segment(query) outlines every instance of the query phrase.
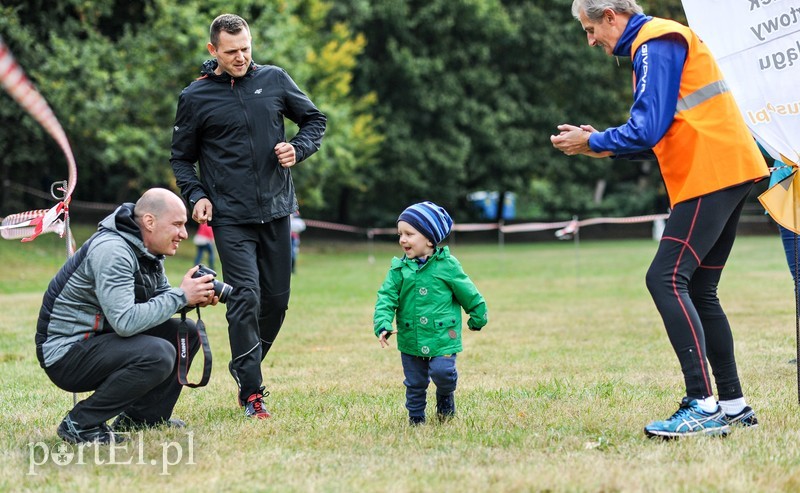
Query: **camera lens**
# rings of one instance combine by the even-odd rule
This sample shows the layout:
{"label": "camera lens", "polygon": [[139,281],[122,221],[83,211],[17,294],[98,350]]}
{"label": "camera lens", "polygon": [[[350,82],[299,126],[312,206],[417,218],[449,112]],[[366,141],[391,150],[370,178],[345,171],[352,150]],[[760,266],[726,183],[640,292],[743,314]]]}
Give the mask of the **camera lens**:
{"label": "camera lens", "polygon": [[215,280],[212,281],[215,294],[219,299],[219,302],[226,303],[229,296],[233,289],[232,286],[220,281]]}
{"label": "camera lens", "polygon": [[[212,278],[212,284],[215,295],[219,298],[219,302],[226,303],[228,297],[233,290],[232,286]],[[197,271],[191,276],[195,278],[210,274],[216,277],[217,273],[213,270],[201,264],[200,264]]]}

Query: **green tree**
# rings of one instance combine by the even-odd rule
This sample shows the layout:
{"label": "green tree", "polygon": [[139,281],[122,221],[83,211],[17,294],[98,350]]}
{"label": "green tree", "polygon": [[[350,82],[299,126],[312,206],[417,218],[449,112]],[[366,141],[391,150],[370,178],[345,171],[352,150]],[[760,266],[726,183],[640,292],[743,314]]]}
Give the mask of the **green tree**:
{"label": "green tree", "polygon": [[[134,72],[144,66],[130,64],[116,45],[130,27],[120,31],[115,16],[122,14],[113,0],[92,2],[66,1],[53,4],[48,2],[24,2],[6,8],[4,23],[10,43],[21,65],[47,100],[67,133],[78,165],[78,183],[74,197],[85,200],[128,200],[139,183],[163,183],[163,174],[157,173],[153,157],[159,155],[161,141],[153,137],[164,125],[153,124],[163,113],[147,94],[128,91],[138,77]],[[43,141],[33,145],[13,167],[3,165],[3,172],[8,178],[31,186],[44,188],[48,181],[66,178],[66,163],[57,147],[45,136]],[[18,108],[8,110],[26,124],[24,128],[10,127],[4,136],[13,153],[33,135],[43,135],[34,122]],[[145,10],[146,2],[131,1],[126,4],[133,11]]]}
{"label": "green tree", "polygon": [[497,113],[498,102],[504,106],[513,105],[496,99],[493,95],[503,83],[503,75],[495,63],[495,48],[509,33],[509,20],[500,2],[466,0],[455,2],[444,0],[396,2],[389,0],[379,0],[374,2],[355,2],[338,8],[333,15],[350,19],[355,29],[364,33],[369,42],[357,70],[356,86],[360,92],[374,91],[378,96],[377,113],[383,121],[386,138],[381,150],[379,165],[364,170],[371,187],[363,193],[351,196],[348,208],[359,221],[377,224],[390,221],[402,207],[416,200],[431,199],[451,207],[464,203],[464,192],[481,186],[485,167],[499,167],[504,157],[501,123]]}
{"label": "green tree", "polygon": [[560,122],[592,122],[598,126],[624,121],[630,92],[630,75],[601,53],[588,50],[579,24],[571,17],[569,0],[442,0],[397,2],[390,0],[352,1],[334,10],[333,16],[350,19],[354,29],[364,32],[369,42],[356,72],[356,87],[361,91],[369,90],[378,93],[378,113],[385,122],[386,141],[382,147],[380,166],[369,170],[372,191],[352,198],[350,205],[364,222],[386,224],[405,204],[424,199],[436,200],[464,217],[467,193],[479,190],[514,191],[524,196],[534,190],[538,211],[545,216],[594,212],[603,206],[592,202],[598,182],[615,176],[610,160],[569,159],[554,150],[548,140]]}
{"label": "green tree", "polygon": [[529,163],[531,174],[527,194],[535,205],[534,211],[551,218],[564,218],[572,215],[623,214],[639,212],[645,207],[651,207],[658,188],[642,187],[653,168],[633,162],[565,156],[550,145],[549,135],[557,132],[556,127],[559,123],[590,124],[599,129],[622,124],[627,120],[632,90],[629,59],[609,58],[602,50],[590,48],[580,24],[571,16],[570,0],[540,0],[533,2],[506,0],[506,4],[513,14],[518,30],[513,51],[526,55],[508,58],[507,70],[519,80],[520,92],[519,96],[530,104],[524,120],[538,139],[532,149],[536,160]]}
{"label": "green tree", "polygon": [[[237,12],[249,21],[254,39],[254,62],[281,64],[332,120],[321,152],[296,168],[301,203],[320,209],[325,206],[325,197],[343,186],[364,187],[357,170],[372,162],[381,139],[370,111],[374,96],[367,92],[355,98],[350,92],[351,72],[365,39],[351,33],[345,23],[327,24],[328,3],[319,0],[285,1],[193,1],[177,3],[166,0],[102,0],[98,1],[60,0],[53,2],[15,0],[0,8],[0,32],[59,118],[72,143],[79,169],[76,199],[115,202],[134,199],[143,189],[156,185],[175,187],[169,162],[169,147],[178,93],[199,74],[200,64],[209,57],[206,46],[210,21],[221,12]],[[34,186],[66,175],[66,166],[36,124],[14,105],[0,105],[0,141],[6,153],[15,157],[0,163],[0,177]]]}
{"label": "green tree", "polygon": [[[479,190],[515,191],[527,206],[527,213],[552,218],[581,214],[650,212],[662,185],[655,164],[565,157],[553,149],[548,140],[560,122],[589,123],[601,128],[625,122],[632,93],[628,59],[616,60],[586,46],[585,35],[570,13],[571,0],[293,0],[218,0],[175,2],[167,0],[5,0],[0,8],[0,33],[51,105],[71,140],[79,167],[78,199],[114,202],[130,199],[150,185],[174,186],[168,161],[172,122],[179,91],[198,75],[201,63],[209,56],[205,48],[208,24],[220,12],[236,12],[249,20],[254,38],[254,61],[283,66],[329,117],[329,127],[321,151],[293,170],[304,215],[379,226],[391,222],[405,205],[428,198],[442,203],[460,219],[468,218],[467,193]],[[45,189],[51,181],[66,177],[66,164],[52,140],[14,104],[0,104],[0,178]],[[648,13],[684,20],[680,0],[643,3]],[[0,194],[0,212],[12,211],[21,197]]]}

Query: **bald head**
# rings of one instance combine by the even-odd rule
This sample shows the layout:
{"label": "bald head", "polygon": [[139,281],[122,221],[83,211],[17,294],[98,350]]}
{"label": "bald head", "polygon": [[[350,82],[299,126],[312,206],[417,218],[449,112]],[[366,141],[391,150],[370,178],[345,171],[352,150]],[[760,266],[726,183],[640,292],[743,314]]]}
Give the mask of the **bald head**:
{"label": "bald head", "polygon": [[168,210],[174,208],[181,208],[185,211],[185,206],[181,198],[171,191],[163,188],[151,188],[144,193],[136,203],[134,208],[134,212],[137,223],[143,215],[148,213],[157,216],[162,214]]}
{"label": "bald head", "polygon": [[187,216],[186,208],[182,199],[170,190],[159,188],[153,188],[146,191],[136,203],[134,207],[134,219],[139,226],[145,246],[149,252],[155,255],[174,255],[180,242],[188,236],[185,227]]}

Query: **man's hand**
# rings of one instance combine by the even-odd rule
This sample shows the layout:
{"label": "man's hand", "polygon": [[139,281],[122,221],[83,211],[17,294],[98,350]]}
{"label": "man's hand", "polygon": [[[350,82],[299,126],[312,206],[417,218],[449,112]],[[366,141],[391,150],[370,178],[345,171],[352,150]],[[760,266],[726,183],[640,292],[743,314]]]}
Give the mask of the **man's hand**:
{"label": "man's hand", "polygon": [[280,142],[274,147],[274,151],[277,157],[278,161],[282,167],[287,168],[291,167],[296,164],[296,151],[293,145],[286,142]]}
{"label": "man's hand", "polygon": [[380,333],[379,337],[379,341],[381,345],[381,348],[389,347],[388,341],[388,337],[392,335],[397,333],[397,330],[391,331],[387,331],[385,330]]}
{"label": "man's hand", "polygon": [[192,217],[197,223],[202,224],[212,220],[212,213],[213,207],[211,203],[208,199],[204,197],[198,200],[195,205],[193,210]]}
{"label": "man's hand", "polygon": [[551,135],[550,140],[554,147],[560,150],[567,155],[578,155],[580,154],[596,158],[607,157],[613,154],[609,151],[599,152],[592,151],[588,143],[591,133],[597,131],[590,125],[581,125],[580,127],[567,124],[562,124],[557,127],[560,132],[558,135]]}
{"label": "man's hand", "polygon": [[195,306],[204,307],[210,305],[216,305],[220,299],[215,295],[212,282],[215,277],[210,274],[196,278],[192,277],[199,267],[194,265],[186,274],[183,278],[180,287],[185,293],[187,300],[187,306]]}

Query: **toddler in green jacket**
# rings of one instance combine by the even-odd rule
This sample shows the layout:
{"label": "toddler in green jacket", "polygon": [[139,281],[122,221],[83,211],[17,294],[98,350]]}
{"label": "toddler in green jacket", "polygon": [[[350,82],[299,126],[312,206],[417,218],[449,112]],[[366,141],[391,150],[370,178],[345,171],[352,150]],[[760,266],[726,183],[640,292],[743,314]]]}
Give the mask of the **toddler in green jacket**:
{"label": "toddler in green jacket", "polygon": [[[406,401],[410,424],[415,425],[425,423],[426,397],[427,389],[432,379],[436,387],[437,415],[440,420],[446,420],[455,414],[454,392],[457,384],[456,355],[462,351],[462,307],[469,317],[467,324],[470,330],[478,331],[488,323],[488,314],[485,301],[456,258],[450,255],[448,247],[436,246],[449,235],[453,222],[445,209],[431,202],[421,202],[404,209],[397,222],[399,242],[405,253],[402,258],[393,258],[388,274],[378,292],[374,316],[374,331],[382,347],[387,347],[389,335],[396,334],[405,377]],[[396,318],[396,330],[391,324]]]}

